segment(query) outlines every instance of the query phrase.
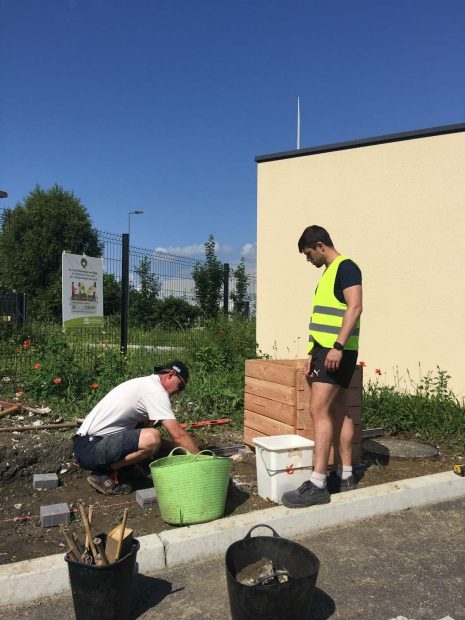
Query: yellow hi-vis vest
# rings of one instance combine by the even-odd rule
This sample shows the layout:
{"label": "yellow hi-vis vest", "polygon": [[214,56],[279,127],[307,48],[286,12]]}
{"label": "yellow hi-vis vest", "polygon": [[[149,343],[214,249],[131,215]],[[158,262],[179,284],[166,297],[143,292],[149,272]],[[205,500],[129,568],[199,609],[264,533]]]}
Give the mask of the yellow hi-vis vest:
{"label": "yellow hi-vis vest", "polygon": [[[315,341],[321,346],[327,348],[332,348],[337,339],[342,323],[347,304],[341,302],[334,296],[334,289],[335,281],[339,265],[348,258],[344,256],[338,256],[329,266],[323,274],[318,284],[314,294],[312,312],[309,327],[309,340],[308,353],[310,354]],[[359,340],[360,319],[346,343],[344,348],[348,350],[358,350]]]}

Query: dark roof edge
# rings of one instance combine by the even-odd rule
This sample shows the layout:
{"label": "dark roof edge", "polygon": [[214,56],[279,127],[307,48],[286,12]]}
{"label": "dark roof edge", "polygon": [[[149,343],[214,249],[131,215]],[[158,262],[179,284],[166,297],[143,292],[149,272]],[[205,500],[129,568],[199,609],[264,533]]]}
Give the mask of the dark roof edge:
{"label": "dark roof edge", "polygon": [[264,155],[259,155],[255,157],[255,161],[259,163],[323,153],[388,143],[447,134],[461,132],[465,132],[465,123],[458,123],[460,124],[447,125],[436,127],[367,138],[331,144],[312,147]]}

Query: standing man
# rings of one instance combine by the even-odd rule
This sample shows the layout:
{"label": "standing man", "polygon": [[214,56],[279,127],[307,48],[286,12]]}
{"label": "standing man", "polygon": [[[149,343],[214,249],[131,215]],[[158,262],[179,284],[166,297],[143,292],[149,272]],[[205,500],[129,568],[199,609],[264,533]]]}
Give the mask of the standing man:
{"label": "standing man", "polygon": [[[324,266],[325,270],[314,293],[309,330],[309,357],[306,361],[305,371],[311,383],[311,397],[310,408],[314,429],[315,446],[312,476],[296,490],[284,493],[282,503],[291,508],[306,507],[330,502],[329,492],[347,491],[356,487],[352,471],[352,446],[354,426],[346,407],[346,389],[349,385],[357,362],[359,338],[360,318],[362,311],[362,282],[361,271],[355,263],[337,251],[327,231],[320,226],[314,225],[305,229],[298,242],[298,248],[317,269]],[[341,462],[336,473],[330,475],[327,482],[328,463],[331,443],[340,456]]]}
{"label": "standing man", "polygon": [[92,409],[83,422],[73,440],[74,455],[79,465],[92,471],[87,479],[88,483],[98,491],[107,495],[129,494],[132,490],[131,485],[119,483],[118,471],[152,457],[159,451],[161,444],[160,432],[155,427],[161,424],[168,431],[176,445],[183,447],[190,452],[198,453],[198,446],[189,433],[184,430],[176,420],[170,401],[171,397],[185,388],[189,379],[189,370],[183,362],[175,360],[163,366],[156,366],[153,374],[124,382],[113,389]]}

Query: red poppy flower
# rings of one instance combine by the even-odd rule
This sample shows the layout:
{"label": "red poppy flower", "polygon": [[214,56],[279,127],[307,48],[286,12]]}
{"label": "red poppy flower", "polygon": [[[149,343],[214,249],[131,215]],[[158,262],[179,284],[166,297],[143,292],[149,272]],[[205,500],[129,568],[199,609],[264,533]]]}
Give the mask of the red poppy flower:
{"label": "red poppy flower", "polygon": [[61,383],[62,379],[60,378],[54,378],[53,381],[56,385],[57,384]]}
{"label": "red poppy flower", "polygon": [[40,363],[36,363],[35,365],[34,363],[34,367],[35,369],[39,369],[41,368],[41,364]]}
{"label": "red poppy flower", "polygon": [[99,385],[98,383],[95,383],[91,384],[92,389],[98,389]]}
{"label": "red poppy flower", "polygon": [[375,368],[375,374],[380,375],[382,375],[382,373],[381,369],[377,368],[376,370]]}
{"label": "red poppy flower", "polygon": [[365,367],[366,365],[367,364],[363,361],[360,361],[359,364],[360,366]]}
{"label": "red poppy flower", "polygon": [[17,397],[19,397],[23,396],[24,392],[22,391],[18,391],[16,394]]}

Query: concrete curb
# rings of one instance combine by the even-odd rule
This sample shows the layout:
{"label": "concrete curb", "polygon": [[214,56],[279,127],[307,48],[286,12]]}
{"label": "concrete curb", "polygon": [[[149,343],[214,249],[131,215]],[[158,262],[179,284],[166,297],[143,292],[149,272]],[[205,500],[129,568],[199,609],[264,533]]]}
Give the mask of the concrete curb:
{"label": "concrete curb", "polygon": [[[141,548],[137,557],[139,573],[153,573],[172,567],[225,553],[230,544],[244,537],[253,526],[261,523],[271,525],[282,536],[288,538],[303,537],[319,530],[411,508],[444,502],[465,496],[465,479],[457,476],[451,471],[374,486],[334,496],[330,504],[295,510],[280,506],[222,519],[213,522],[191,526],[140,537]],[[69,591],[68,571],[61,554],[0,566],[0,606],[24,603]],[[258,531],[265,535],[269,530]]]}

